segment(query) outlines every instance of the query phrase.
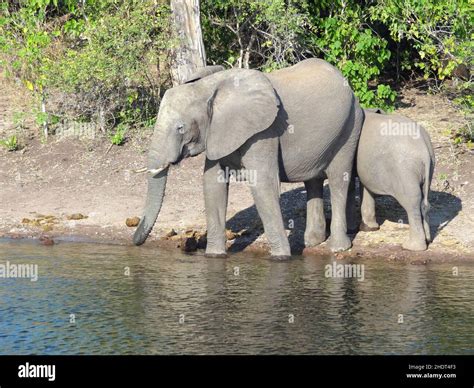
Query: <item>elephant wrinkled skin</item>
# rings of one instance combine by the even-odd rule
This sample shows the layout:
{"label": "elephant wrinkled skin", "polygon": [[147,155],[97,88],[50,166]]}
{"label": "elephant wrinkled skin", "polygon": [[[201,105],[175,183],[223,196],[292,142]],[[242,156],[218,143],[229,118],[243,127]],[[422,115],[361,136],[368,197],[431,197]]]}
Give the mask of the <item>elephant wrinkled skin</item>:
{"label": "elephant wrinkled skin", "polygon": [[431,236],[428,218],[429,203],[428,198],[435,162],[434,151],[428,134],[425,129],[415,122],[405,117],[392,114],[386,115],[382,110],[365,110],[365,118],[357,152],[357,173],[360,180],[362,191],[362,201],[361,205],[362,221],[360,229],[364,231],[376,231],[379,227],[375,217],[375,206],[374,195],[389,195],[395,198],[407,212],[410,229],[410,238],[402,245],[406,249],[415,251],[427,249],[427,242],[431,242]]}
{"label": "elephant wrinkled skin", "polygon": [[330,247],[334,252],[351,248],[351,241],[347,235],[346,204],[356,149],[363,120],[363,113],[347,82],[338,70],[323,60],[307,59],[293,66],[267,74],[255,70],[241,69],[222,70],[219,66],[202,69],[185,84],[169,89],[165,94],[161,104],[148,157],[148,195],[143,217],[134,236],[134,244],[139,245],[145,241],[157,218],[164,194],[168,165],[177,163],[183,158],[205,152],[204,187],[207,227],[207,255],[225,255],[226,249],[225,228],[228,191],[228,180],[220,178],[230,169],[255,178],[251,185],[252,194],[274,257],[288,257],[291,253],[279,203],[279,182],[305,182],[308,203],[305,243],[310,247],[326,240],[325,218],[320,214],[323,206],[322,190],[324,178],[328,178],[331,191],[332,213]]}

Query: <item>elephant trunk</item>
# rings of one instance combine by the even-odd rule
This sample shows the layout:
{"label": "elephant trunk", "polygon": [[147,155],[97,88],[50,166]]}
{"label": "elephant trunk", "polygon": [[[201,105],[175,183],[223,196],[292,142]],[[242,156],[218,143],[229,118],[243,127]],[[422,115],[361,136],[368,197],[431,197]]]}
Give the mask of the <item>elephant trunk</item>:
{"label": "elephant trunk", "polygon": [[134,234],[133,241],[135,245],[140,245],[145,242],[155,223],[161,208],[164,196],[168,172],[168,168],[165,168],[155,176],[151,175],[148,178],[148,189],[145,209],[141,220]]}

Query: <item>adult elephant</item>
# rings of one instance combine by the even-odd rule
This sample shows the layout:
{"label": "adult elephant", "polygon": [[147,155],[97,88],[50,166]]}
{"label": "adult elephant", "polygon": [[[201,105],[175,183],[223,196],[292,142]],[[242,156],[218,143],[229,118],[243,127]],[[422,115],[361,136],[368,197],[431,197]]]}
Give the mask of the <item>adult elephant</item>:
{"label": "adult elephant", "polygon": [[311,247],[326,240],[326,228],[324,216],[322,191],[324,179],[328,177],[331,194],[332,213],[330,245],[331,251],[342,251],[351,247],[351,241],[347,235],[346,204],[355,153],[363,120],[363,113],[348,83],[337,69],[321,59],[307,59],[291,67],[265,74],[256,70],[240,69],[223,70],[220,66],[207,67],[198,72],[186,83],[168,90],[162,100],[148,156],[148,192],[144,214],[134,236],[134,244],[139,245],[144,243],[155,223],[162,204],[169,165],[177,163],[184,158],[205,152],[204,187],[207,227],[207,241],[206,256],[225,256],[226,248],[225,228],[228,187],[225,171],[240,171],[254,177],[251,188],[255,203],[274,257],[286,257],[291,255],[279,203],[279,182],[304,182],[307,190],[307,221],[304,244]]}

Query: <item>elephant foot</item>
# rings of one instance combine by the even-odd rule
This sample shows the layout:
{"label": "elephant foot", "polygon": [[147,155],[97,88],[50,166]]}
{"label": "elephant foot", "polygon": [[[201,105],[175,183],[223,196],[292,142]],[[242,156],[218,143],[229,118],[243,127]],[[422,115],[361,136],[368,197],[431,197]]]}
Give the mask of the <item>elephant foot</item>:
{"label": "elephant foot", "polygon": [[270,260],[275,261],[287,261],[292,259],[291,255],[272,255],[270,258]]}
{"label": "elephant foot", "polygon": [[378,223],[375,223],[377,222],[367,224],[362,221],[360,224],[359,229],[360,231],[367,232],[376,231],[380,229],[380,227]]}
{"label": "elephant foot", "polygon": [[405,242],[402,244],[403,249],[413,251],[423,251],[427,249],[427,246],[426,241],[422,241],[416,240],[418,241],[409,240]]}
{"label": "elephant foot", "polygon": [[341,236],[335,237],[331,236],[329,240],[329,247],[332,252],[340,252],[345,251],[351,248],[352,244],[350,238],[346,235]]}
{"label": "elephant foot", "polygon": [[325,241],[326,239],[326,234],[319,234],[314,233],[310,234],[305,234],[304,240],[305,242],[305,246],[308,247],[313,247],[319,245]]}
{"label": "elephant foot", "polygon": [[222,253],[206,252],[205,255],[206,258],[227,258],[228,256],[226,252]]}

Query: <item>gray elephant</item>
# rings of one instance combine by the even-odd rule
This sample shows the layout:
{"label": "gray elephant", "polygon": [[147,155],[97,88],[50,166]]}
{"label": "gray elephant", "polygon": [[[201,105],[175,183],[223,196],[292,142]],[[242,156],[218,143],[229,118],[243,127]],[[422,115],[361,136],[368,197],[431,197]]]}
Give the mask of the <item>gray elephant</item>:
{"label": "gray elephant", "polygon": [[225,224],[228,193],[228,180],[222,178],[228,170],[243,172],[239,176],[251,175],[255,178],[251,191],[274,257],[289,257],[291,252],[279,205],[280,182],[304,182],[307,190],[307,223],[305,241],[307,245],[317,245],[326,239],[326,225],[320,211],[323,207],[322,188],[325,177],[329,179],[333,215],[331,225],[330,247],[334,252],[351,248],[351,241],[347,235],[346,203],[355,154],[363,119],[363,112],[346,81],[338,70],[323,60],[307,59],[293,66],[266,74],[256,70],[240,69],[223,70],[221,66],[205,67],[184,84],[168,90],[162,100],[148,156],[148,191],[144,214],[134,236],[134,244],[143,244],[155,224],[162,203],[169,166],[186,157],[206,153],[204,172],[204,191],[207,227],[207,256],[223,256],[226,252]]}
{"label": "gray elephant", "polygon": [[424,128],[412,120],[402,116],[391,114],[387,115],[380,109],[370,110],[364,110],[365,118],[357,152],[357,173],[360,180],[362,191],[361,211],[362,219],[360,230],[365,231],[377,230],[379,226],[376,220],[374,195],[389,195],[395,198],[407,212],[410,229],[409,239],[402,245],[406,249],[416,251],[426,249],[431,237],[428,217],[429,203],[428,198],[435,162],[434,151],[428,134]]}

